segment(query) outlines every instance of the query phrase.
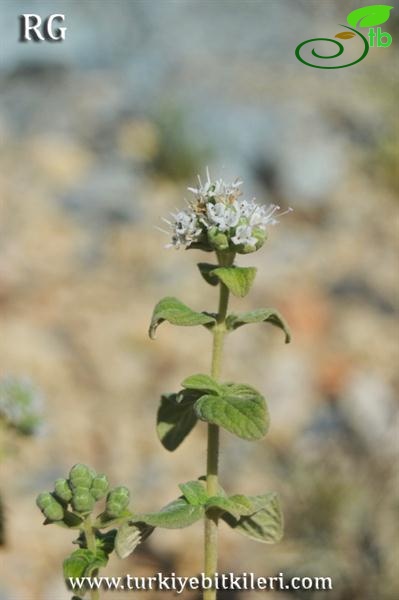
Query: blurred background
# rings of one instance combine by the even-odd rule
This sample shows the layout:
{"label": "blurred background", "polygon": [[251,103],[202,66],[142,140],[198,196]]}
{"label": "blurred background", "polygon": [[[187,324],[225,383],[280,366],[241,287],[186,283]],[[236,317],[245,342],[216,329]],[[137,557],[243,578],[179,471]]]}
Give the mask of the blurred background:
{"label": "blurred background", "polygon": [[[252,494],[275,490],[281,495],[286,521],[285,540],[276,546],[260,545],[220,527],[220,571],[332,576],[331,600],[394,600],[398,590],[398,432],[396,389],[398,384],[397,300],[398,192],[398,83],[393,70],[398,63],[399,29],[395,10],[383,29],[393,35],[392,47],[371,49],[366,59],[353,67],[330,71],[306,67],[295,59],[294,48],[306,38],[334,36],[358,2],[326,0],[150,0],[0,1],[1,108],[0,115],[0,378],[9,382],[19,378],[36,389],[34,403],[41,416],[27,427],[2,428],[0,485],[4,523],[0,553],[0,600],[66,600],[60,565],[70,550],[74,534],[56,527],[44,528],[34,497],[80,461],[108,474],[112,483],[130,486],[136,510],[155,510],[178,495],[177,484],[204,474],[206,430],[202,423],[173,455],[164,450],[155,435],[155,416],[161,392],[176,391],[185,375],[210,369],[210,339],[206,329],[160,327],[156,342],[148,341],[147,328],[153,306],[162,296],[174,294],[197,310],[216,310],[216,292],[200,278],[195,265],[205,257],[198,251],[163,250],[168,238],[156,229],[168,212],[183,205],[186,189],[208,165],[213,176],[228,180],[240,175],[246,196],[295,208],[271,233],[261,252],[240,258],[240,264],[259,267],[252,294],[231,304],[237,311],[275,305],[289,321],[294,341],[286,347],[280,330],[267,326],[241,328],[228,339],[223,376],[255,385],[268,399],[272,422],[268,436],[261,443],[250,443],[222,434],[221,481],[228,492]],[[193,575],[202,570],[202,527],[200,523],[182,531],[159,530],[127,561],[110,560],[107,574],[152,574],[159,571]],[[18,14],[64,12],[68,29],[64,43],[18,43]],[[230,592],[219,597],[240,600],[263,597],[264,592]],[[322,598],[323,592],[295,592],[297,599]],[[281,592],[268,595],[282,600],[293,596]],[[166,591],[149,597],[172,598]]]}

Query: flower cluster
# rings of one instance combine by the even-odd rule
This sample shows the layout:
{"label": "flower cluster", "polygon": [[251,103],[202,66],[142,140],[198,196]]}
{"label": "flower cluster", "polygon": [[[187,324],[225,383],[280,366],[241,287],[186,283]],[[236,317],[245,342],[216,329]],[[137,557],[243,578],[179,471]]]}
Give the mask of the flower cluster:
{"label": "flower cluster", "polygon": [[[207,179],[204,185],[198,175],[199,187],[187,189],[196,197],[186,203],[188,208],[171,213],[171,219],[163,219],[170,229],[172,234],[172,240],[166,247],[185,248],[193,247],[208,250],[230,250],[240,253],[247,253],[252,252],[260,248],[266,240],[267,235],[266,231],[268,226],[278,223],[277,217],[291,211],[280,212],[280,207],[273,204],[267,207],[256,203],[254,199],[248,200],[240,198],[242,193],[240,189],[242,181],[238,179],[231,184],[227,184],[221,179],[212,182],[207,169]],[[170,231],[164,233],[170,235]]]}

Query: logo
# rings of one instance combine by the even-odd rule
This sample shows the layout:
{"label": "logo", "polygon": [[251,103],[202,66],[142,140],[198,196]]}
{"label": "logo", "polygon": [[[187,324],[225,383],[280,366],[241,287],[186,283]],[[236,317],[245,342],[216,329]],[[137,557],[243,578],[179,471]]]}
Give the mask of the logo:
{"label": "logo", "polygon": [[[335,37],[341,40],[347,40],[358,37],[362,40],[361,53],[360,57],[346,64],[340,65],[336,65],[314,64],[303,57],[302,49],[308,44],[316,42],[328,42],[333,44],[338,48],[335,53],[327,56],[318,53],[313,46],[311,52],[312,56],[321,61],[329,60],[337,58],[343,54],[345,50],[344,45],[336,39],[326,38],[315,38],[307,40],[299,44],[294,52],[299,61],[308,66],[321,69],[334,69],[345,68],[356,64],[363,60],[367,55],[370,47],[384,48],[390,46],[392,42],[392,38],[390,34],[382,31],[380,25],[386,22],[389,18],[392,6],[382,5],[372,5],[360,8],[353,11],[347,16],[347,23],[350,25],[342,25],[346,30],[336,34]],[[367,28],[368,32],[361,33],[358,28]]]}
{"label": "logo", "polygon": [[53,22],[64,22],[65,18],[64,14],[53,14],[48,16],[43,22],[40,16],[36,14],[23,14],[19,16],[20,33],[19,41],[24,42],[32,41],[37,42],[47,41],[50,42],[59,42],[65,40],[66,27],[55,27]]}

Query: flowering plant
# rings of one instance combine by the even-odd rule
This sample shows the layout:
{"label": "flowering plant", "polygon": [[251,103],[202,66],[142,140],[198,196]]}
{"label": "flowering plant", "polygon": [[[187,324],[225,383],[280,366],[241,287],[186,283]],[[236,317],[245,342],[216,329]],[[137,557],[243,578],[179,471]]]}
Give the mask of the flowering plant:
{"label": "flowering plant", "polygon": [[[248,294],[256,274],[256,268],[235,266],[235,254],[246,254],[257,250],[266,242],[267,226],[277,224],[277,217],[282,215],[278,206],[264,207],[251,200],[240,199],[240,179],[229,185],[220,179],[212,183],[208,172],[204,186],[199,178],[199,188],[188,188],[195,196],[186,209],[172,214],[172,220],[167,220],[172,238],[167,247],[200,249],[216,253],[217,264],[198,263],[200,273],[206,282],[219,288],[219,305],[216,313],[193,310],[175,297],[163,297],[154,308],[149,330],[150,337],[154,338],[158,326],[164,322],[180,326],[205,326],[213,336],[211,374],[198,373],[185,378],[179,391],[162,395],[157,415],[157,432],[162,445],[173,452],[199,422],[206,422],[208,439],[206,472],[204,476],[179,485],[181,495],[158,511],[143,513],[130,512],[127,508],[129,497],[126,487],[108,491],[108,481],[84,465],[75,465],[66,480],[56,480],[54,491],[40,494],[36,502],[46,517],[46,522],[80,530],[78,540],[79,548],[64,563],[65,578],[97,574],[99,568],[107,564],[108,556],[114,549],[120,558],[125,558],[156,528],[177,529],[186,527],[202,519],[205,523],[205,576],[213,583],[204,590],[204,600],[215,600],[216,594],[218,520],[242,534],[262,543],[275,543],[281,539],[283,531],[283,518],[277,494],[273,492],[252,496],[226,493],[219,483],[218,465],[220,427],[244,440],[259,440],[266,434],[269,426],[269,416],[265,397],[249,384],[225,382],[221,379],[222,356],[225,336],[246,324],[267,322],[284,331],[286,343],[290,342],[290,332],[282,316],[273,308],[262,308],[242,313],[228,313],[229,294],[242,297]],[[93,519],[92,512],[96,501],[106,496],[105,511]],[[72,598],[83,598],[88,591],[92,600],[99,598],[99,590],[85,587]],[[112,527],[106,534],[100,530]]]}
{"label": "flowering plant", "polygon": [[[273,543],[282,538],[283,520],[277,495],[273,492],[257,496],[228,495],[220,485],[218,476],[219,432],[220,427],[243,439],[254,440],[262,438],[268,430],[269,418],[265,399],[257,390],[246,384],[221,381],[222,354],[225,336],[245,324],[267,322],[283,330],[286,342],[290,342],[290,334],[286,323],[276,309],[262,308],[238,314],[228,314],[229,293],[241,297],[248,294],[256,274],[254,267],[239,267],[234,264],[236,254],[248,254],[261,248],[266,240],[268,227],[278,223],[278,218],[293,209],[281,212],[278,205],[262,206],[251,200],[241,198],[240,179],[228,184],[221,180],[212,181],[207,170],[207,180],[196,188],[188,188],[195,198],[187,202],[187,208],[171,214],[171,219],[164,219],[169,228],[172,238],[167,247],[200,249],[209,252],[215,251],[218,264],[198,263],[200,273],[207,283],[219,287],[219,303],[217,313],[194,311],[175,297],[164,297],[155,307],[150,327],[150,336],[154,338],[157,326],[166,321],[174,325],[188,326],[203,325],[213,334],[211,374],[195,374],[185,379],[179,392],[162,396],[158,415],[157,431],[162,443],[167,450],[175,450],[200,420],[207,423],[208,435],[206,476],[180,486],[183,493],[179,512],[169,510],[169,526],[181,527],[201,518],[205,520],[205,575],[214,579],[217,568],[217,543],[218,523],[220,519],[239,532],[260,542]],[[215,600],[216,589],[204,589],[204,600]]]}
{"label": "flowering plant", "polygon": [[188,208],[170,214],[172,219],[163,219],[170,228],[172,233],[172,241],[166,247],[185,248],[196,248],[208,251],[233,251],[243,255],[258,250],[265,242],[267,235],[267,226],[278,224],[277,216],[281,216],[292,210],[291,208],[279,214],[280,207],[273,204],[267,208],[256,203],[254,199],[250,200],[240,199],[242,193],[240,189],[242,181],[237,179],[231,184],[227,184],[221,179],[212,182],[207,169],[207,180],[203,185],[199,175],[199,188],[190,187],[187,189],[195,195],[195,199],[187,202]]}

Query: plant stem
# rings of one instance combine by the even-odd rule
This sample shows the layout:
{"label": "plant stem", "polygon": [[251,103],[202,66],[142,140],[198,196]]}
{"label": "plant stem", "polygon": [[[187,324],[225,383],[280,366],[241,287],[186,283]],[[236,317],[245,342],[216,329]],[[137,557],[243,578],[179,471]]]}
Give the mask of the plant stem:
{"label": "plant stem", "polygon": [[[96,554],[96,540],[94,532],[92,526],[90,514],[84,522],[83,530],[86,540],[87,549]],[[98,589],[96,590],[92,589],[94,590],[90,590],[90,600],[100,600],[100,593]],[[93,571],[93,576],[96,576],[98,574],[98,570]]]}
{"label": "plant stem", "polygon": [[[213,344],[211,370],[211,374],[215,379],[219,379],[221,371],[224,337],[226,333],[226,328],[225,323],[227,312],[229,296],[229,289],[222,283],[220,283],[220,291],[217,321],[213,331]],[[205,517],[205,575],[213,579],[217,570],[217,566],[218,552],[217,548],[218,538],[218,520],[217,513],[212,514],[210,510]],[[207,468],[207,492],[208,496],[213,496],[218,494],[218,467],[219,445],[219,426],[212,424],[208,424]],[[221,252],[218,256],[220,266],[230,266],[234,259],[234,255],[222,255]],[[204,600],[216,600],[216,589],[206,589],[203,595]]]}

